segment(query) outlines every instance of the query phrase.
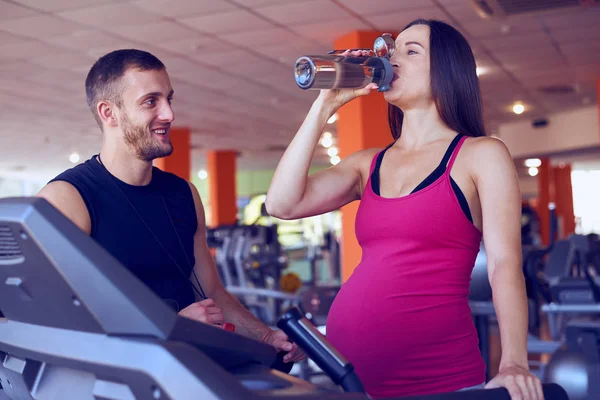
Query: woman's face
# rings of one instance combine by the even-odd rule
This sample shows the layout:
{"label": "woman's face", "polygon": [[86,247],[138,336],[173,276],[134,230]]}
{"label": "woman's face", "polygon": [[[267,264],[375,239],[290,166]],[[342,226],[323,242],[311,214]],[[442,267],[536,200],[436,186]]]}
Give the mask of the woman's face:
{"label": "woman's face", "polygon": [[397,106],[404,111],[411,108],[428,107],[432,101],[430,79],[430,42],[429,38],[430,30],[427,25],[415,25],[400,33],[395,40],[396,50],[390,61],[393,66],[395,77],[390,89],[383,94],[387,102]]}

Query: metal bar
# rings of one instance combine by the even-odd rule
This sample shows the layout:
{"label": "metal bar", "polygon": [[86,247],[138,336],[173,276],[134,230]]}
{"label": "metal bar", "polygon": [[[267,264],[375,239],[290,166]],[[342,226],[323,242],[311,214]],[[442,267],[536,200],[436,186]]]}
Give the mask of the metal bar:
{"label": "metal bar", "polygon": [[600,304],[578,304],[580,305],[572,304],[558,304],[553,303],[542,305],[541,310],[547,313],[590,313],[594,314],[596,313],[600,314]]}

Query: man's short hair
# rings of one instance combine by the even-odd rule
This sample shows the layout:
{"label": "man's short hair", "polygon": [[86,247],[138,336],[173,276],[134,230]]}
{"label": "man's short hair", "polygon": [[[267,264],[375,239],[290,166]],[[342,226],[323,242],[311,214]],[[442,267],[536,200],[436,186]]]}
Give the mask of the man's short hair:
{"label": "man's short hair", "polygon": [[164,64],[156,57],[150,53],[145,51],[134,49],[120,49],[107,54],[98,59],[89,71],[85,82],[87,102],[97,122],[101,129],[103,128],[101,120],[96,108],[99,101],[108,100],[114,103],[120,108],[122,105],[122,98],[123,86],[121,83],[122,76],[131,68],[137,69],[142,71],[149,70],[160,70],[165,68]]}

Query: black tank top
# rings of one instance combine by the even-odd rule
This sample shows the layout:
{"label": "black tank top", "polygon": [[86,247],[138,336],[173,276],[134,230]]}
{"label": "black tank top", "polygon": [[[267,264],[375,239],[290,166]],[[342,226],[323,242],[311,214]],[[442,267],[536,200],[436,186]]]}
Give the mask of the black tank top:
{"label": "black tank top", "polygon": [[195,261],[194,254],[194,238],[197,228],[197,218],[191,189],[185,180],[153,166],[151,183],[143,187],[130,185],[112,176],[95,156],[85,162],[60,174],[51,181],[66,181],[76,188],[86,204],[91,219],[91,236],[102,246],[160,297],[178,312],[195,301],[194,291],[189,278]]}
{"label": "black tank top", "polygon": [[[436,181],[441,176],[444,174],[447,165],[453,152],[460,140],[465,135],[458,134],[453,140],[449,146],[442,160],[436,169],[419,184],[411,193],[414,193],[425,188]],[[376,161],[376,165],[371,175],[371,182],[373,192],[379,195],[380,186],[379,179],[379,171],[385,152],[396,142],[394,142],[381,151]],[[465,215],[471,223],[473,222],[472,217],[468,203],[463,193],[452,177],[450,177],[453,190]]]}

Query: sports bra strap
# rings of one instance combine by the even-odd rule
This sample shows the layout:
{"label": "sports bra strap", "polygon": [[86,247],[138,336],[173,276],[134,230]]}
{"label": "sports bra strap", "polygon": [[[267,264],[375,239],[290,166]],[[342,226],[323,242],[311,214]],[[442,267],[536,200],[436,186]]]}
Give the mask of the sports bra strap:
{"label": "sports bra strap", "polygon": [[[395,141],[390,144],[384,149],[380,151],[375,155],[373,160],[371,166],[369,177],[371,181],[371,186],[374,188],[379,188],[379,174],[378,172],[383,159],[384,154],[388,149],[394,145]],[[374,173],[375,170],[378,173]],[[377,192],[378,194],[378,189]]]}
{"label": "sports bra strap", "polygon": [[454,154],[454,151],[463,135],[459,134],[455,136],[455,137],[450,144],[447,149],[444,155],[442,160],[436,169],[437,170],[445,171],[447,167],[449,170],[451,166],[452,165],[448,163],[453,161],[451,161],[451,159]]}
{"label": "sports bra strap", "polygon": [[[467,138],[467,136],[460,134],[458,134],[451,144],[451,150],[449,147],[448,151],[452,151],[451,153],[451,157],[449,161],[446,169],[446,173],[450,173],[451,170],[455,160],[464,142]],[[446,160],[446,157],[444,157],[444,160]]]}

